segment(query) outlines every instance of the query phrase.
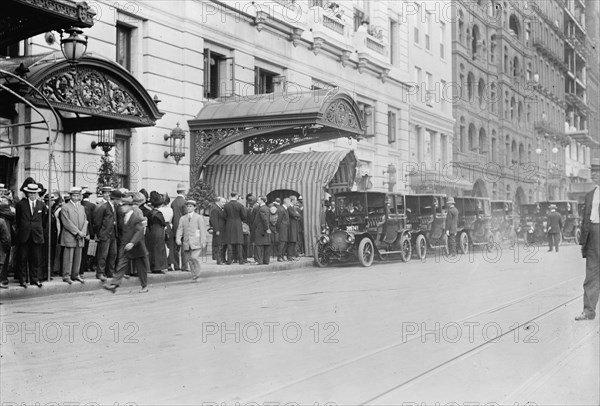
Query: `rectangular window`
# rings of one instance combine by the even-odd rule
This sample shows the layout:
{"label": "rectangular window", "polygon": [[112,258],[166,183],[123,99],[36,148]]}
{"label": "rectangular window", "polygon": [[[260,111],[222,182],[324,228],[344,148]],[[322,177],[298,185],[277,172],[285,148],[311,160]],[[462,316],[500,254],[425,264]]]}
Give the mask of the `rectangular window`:
{"label": "rectangular window", "polygon": [[414,30],[414,42],[415,44],[419,44],[419,37],[420,35],[418,26],[415,25]]}
{"label": "rectangular window", "polygon": [[399,51],[399,47],[398,40],[400,37],[399,23],[390,19],[390,49],[391,65],[398,66],[400,62]]}
{"label": "rectangular window", "polygon": [[363,120],[366,127],[365,137],[375,137],[375,108],[371,105],[359,102],[358,105],[361,111],[363,116]]}
{"label": "rectangular window", "polygon": [[422,86],[422,71],[420,67],[415,66],[415,76],[414,78],[416,86],[419,88]]}
{"label": "rectangular window", "polygon": [[448,162],[448,139],[447,135],[443,134],[442,134],[440,138],[441,161],[443,165],[447,164]]}
{"label": "rectangular window", "polygon": [[16,57],[26,56],[30,53],[28,51],[29,49],[27,41],[21,41],[4,46],[0,51],[0,56],[13,58]]}
{"label": "rectangular window", "polygon": [[446,36],[446,26],[444,22],[441,22],[440,29],[440,57],[441,59],[445,59],[445,48],[444,43]]}
{"label": "rectangular window", "polygon": [[274,89],[273,82],[274,78],[279,75],[277,74],[255,66],[255,94],[262,94],[273,93]]}
{"label": "rectangular window", "polygon": [[390,144],[396,142],[397,132],[396,130],[397,118],[396,112],[390,111],[388,111],[388,143]]}
{"label": "rectangular window", "polygon": [[361,25],[362,25],[362,22],[367,20],[367,18],[364,12],[360,10],[355,8],[354,11],[354,19],[353,17],[354,23],[354,31],[356,32]]}
{"label": "rectangular window", "polygon": [[442,112],[447,112],[447,102],[445,99],[447,84],[447,82],[441,79],[440,84],[440,90],[439,94],[440,106]]}
{"label": "rectangular window", "polygon": [[131,40],[132,28],[129,27],[122,24],[117,24],[116,29],[117,29],[116,48],[116,62],[129,71],[131,70]]}
{"label": "rectangular window", "polygon": [[325,0],[311,0],[310,3],[310,7],[324,7]]}
{"label": "rectangular window", "polygon": [[115,173],[118,178],[119,187],[130,189],[130,145],[131,131],[128,129],[115,129]]}
{"label": "rectangular window", "polygon": [[224,79],[226,79],[226,62],[228,58],[225,58],[225,56],[212,51],[208,48],[204,48],[204,78],[203,82],[204,86],[204,97],[207,99],[215,99],[222,96],[225,96],[226,92]]}
{"label": "rectangular window", "polygon": [[425,13],[425,48],[428,50],[432,49],[431,48],[431,40],[430,42],[431,36],[431,17],[429,13]]}

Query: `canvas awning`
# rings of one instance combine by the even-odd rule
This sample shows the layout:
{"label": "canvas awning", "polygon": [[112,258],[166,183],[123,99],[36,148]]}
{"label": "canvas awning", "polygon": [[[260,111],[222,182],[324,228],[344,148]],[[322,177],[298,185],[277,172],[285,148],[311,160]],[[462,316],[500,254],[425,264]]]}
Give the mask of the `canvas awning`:
{"label": "canvas awning", "polygon": [[338,188],[344,183],[350,190],[354,181],[357,160],[353,151],[345,151],[244,155],[221,155],[213,156],[207,163],[203,173],[204,181],[211,184],[216,194],[222,196],[228,196],[233,190],[243,194],[252,193],[256,196],[265,195],[277,190],[293,190],[303,196],[304,206],[304,228],[306,252],[312,255],[312,248],[320,232],[319,215],[322,200],[325,196],[324,191],[330,184]]}

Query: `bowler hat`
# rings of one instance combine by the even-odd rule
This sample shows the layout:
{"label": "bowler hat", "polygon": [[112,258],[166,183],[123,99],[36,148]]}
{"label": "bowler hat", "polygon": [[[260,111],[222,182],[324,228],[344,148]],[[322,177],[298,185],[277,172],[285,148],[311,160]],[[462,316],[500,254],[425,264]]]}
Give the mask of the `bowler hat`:
{"label": "bowler hat", "polygon": [[454,198],[453,197],[449,197],[447,200],[447,204],[455,204]]}
{"label": "bowler hat", "polygon": [[177,186],[176,191],[185,191],[186,189],[186,187],[184,183],[177,183]]}
{"label": "bowler hat", "polygon": [[110,194],[110,198],[113,199],[122,199],[123,197],[121,191],[117,190],[112,190]]}

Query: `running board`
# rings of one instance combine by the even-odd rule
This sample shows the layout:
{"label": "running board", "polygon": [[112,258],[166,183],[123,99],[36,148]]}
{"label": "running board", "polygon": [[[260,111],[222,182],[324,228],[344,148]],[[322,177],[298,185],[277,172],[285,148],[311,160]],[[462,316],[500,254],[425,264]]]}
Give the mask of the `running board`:
{"label": "running board", "polygon": [[402,251],[384,251],[386,252],[379,251],[379,254],[383,256],[393,254],[400,254],[404,252]]}

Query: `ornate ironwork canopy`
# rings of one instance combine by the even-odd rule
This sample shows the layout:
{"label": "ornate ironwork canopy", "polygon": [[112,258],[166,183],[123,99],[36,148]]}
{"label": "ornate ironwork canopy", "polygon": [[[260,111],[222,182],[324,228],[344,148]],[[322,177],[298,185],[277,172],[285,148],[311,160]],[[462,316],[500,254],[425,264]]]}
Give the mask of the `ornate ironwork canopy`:
{"label": "ornate ironwork canopy", "polygon": [[[117,64],[107,59],[97,57],[89,53],[84,56],[76,66],[70,65],[59,52],[36,57],[15,58],[0,62],[0,68],[8,71],[22,63],[28,69],[27,80],[47,98],[52,106],[60,112],[64,132],[71,132],[151,126],[164,115],[158,109],[155,102],[140,83],[127,71]],[[45,104],[38,93],[15,83],[14,90],[33,104],[44,108]],[[3,102],[11,102],[10,98],[3,98]],[[63,114],[67,112],[75,114]]]}
{"label": "ornate ironwork canopy", "polygon": [[70,0],[2,0],[2,11],[0,15],[0,47],[4,47],[26,38],[50,31],[64,29],[74,26],[84,28],[92,27],[95,13],[86,2],[77,2]]}
{"label": "ornate ironwork canopy", "polygon": [[227,146],[240,141],[245,143],[245,153],[250,154],[277,153],[298,146],[338,138],[346,137],[359,139],[366,133],[361,111],[349,93],[336,88],[327,91],[323,90],[309,91],[294,94],[286,93],[256,95],[244,98],[236,97],[222,101],[207,102],[195,119],[188,121],[192,140],[192,167],[191,174],[192,180],[197,179],[208,159]]}

